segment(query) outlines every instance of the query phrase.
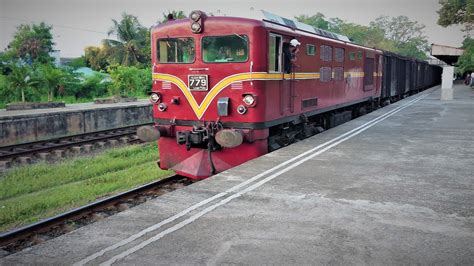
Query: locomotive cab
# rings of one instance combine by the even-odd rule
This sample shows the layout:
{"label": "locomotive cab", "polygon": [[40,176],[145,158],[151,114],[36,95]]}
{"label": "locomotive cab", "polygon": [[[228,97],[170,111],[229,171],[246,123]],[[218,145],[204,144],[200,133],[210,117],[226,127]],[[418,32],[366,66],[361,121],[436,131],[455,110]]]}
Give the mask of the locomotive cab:
{"label": "locomotive cab", "polygon": [[[171,21],[153,28],[151,34],[152,49],[153,83],[150,100],[153,104],[153,114],[156,126],[138,129],[139,138],[148,141],[158,139],[161,157],[159,166],[166,169],[171,168],[183,175],[195,178],[203,178],[226,169],[237,161],[243,162],[261,155],[267,152],[266,138],[268,134],[268,129],[254,130],[250,124],[264,119],[263,111],[259,112],[258,108],[265,108],[264,104],[258,101],[259,85],[251,79],[256,68],[266,68],[261,56],[256,56],[255,45],[266,41],[262,22],[243,18],[207,17],[203,12],[193,11],[188,19]],[[234,149],[239,146],[239,158],[221,151]]]}

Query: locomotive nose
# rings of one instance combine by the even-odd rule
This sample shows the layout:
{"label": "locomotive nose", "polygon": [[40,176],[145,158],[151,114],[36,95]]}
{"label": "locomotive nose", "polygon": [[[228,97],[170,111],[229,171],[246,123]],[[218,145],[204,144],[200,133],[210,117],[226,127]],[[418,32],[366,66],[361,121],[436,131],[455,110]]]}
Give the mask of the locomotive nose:
{"label": "locomotive nose", "polygon": [[150,142],[157,141],[160,137],[160,132],[156,127],[152,126],[142,126],[137,129],[137,135],[139,139],[145,142]]}

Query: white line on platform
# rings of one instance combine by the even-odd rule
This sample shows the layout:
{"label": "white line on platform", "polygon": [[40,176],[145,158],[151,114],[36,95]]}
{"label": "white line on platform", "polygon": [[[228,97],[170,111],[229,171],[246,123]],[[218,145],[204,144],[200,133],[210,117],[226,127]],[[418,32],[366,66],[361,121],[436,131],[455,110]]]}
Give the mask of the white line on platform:
{"label": "white line on platform", "polygon": [[[416,102],[426,97],[429,94],[425,94],[395,109],[368,122],[363,125],[329,141],[314,148],[304,153],[305,154],[312,153],[312,154],[265,178],[256,183],[249,186],[241,191],[231,195],[197,213],[175,225],[163,231],[133,247],[122,252],[99,265],[110,265],[126,257],[152,243],[171,233],[176,231],[195,221],[204,215],[225,204],[259,187],[286,172],[321,154],[337,145],[350,139],[375,125],[376,124],[399,112]],[[282,165],[286,165],[289,163],[285,162],[271,169],[276,169]],[[240,184],[226,191],[234,190],[235,187],[240,187],[244,186]],[[228,194],[228,192],[220,193],[213,197],[213,201],[217,195]],[[319,147],[324,147],[322,146],[327,146],[316,152],[314,152]],[[293,161],[297,158],[301,158],[301,155],[289,160]],[[251,179],[253,179],[258,176],[263,176],[262,173]],[[250,182],[242,182],[246,184]],[[263,173],[268,173],[268,170]]]}
{"label": "white line on platform", "polygon": [[[107,252],[112,251],[120,247],[130,243],[149,233],[158,229],[165,225],[170,223],[203,206],[213,201],[223,197],[240,189],[260,179],[268,174],[273,172],[316,151],[334,143],[359,130],[370,127],[374,124],[390,116],[404,108],[425,97],[429,94],[426,93],[382,115],[367,122],[362,125],[351,130],[341,135],[296,156],[291,159],[281,163],[245,181],[238,184],[224,192],[219,193],[211,197],[193,205],[178,213],[170,217],[131,236],[97,252],[87,257],[80,261],[72,264],[76,266],[83,265],[97,258],[102,256]],[[232,200],[234,195],[241,195],[242,192],[232,195],[216,204],[219,204],[228,199]],[[166,232],[172,228],[172,227],[155,236],[156,237]]]}

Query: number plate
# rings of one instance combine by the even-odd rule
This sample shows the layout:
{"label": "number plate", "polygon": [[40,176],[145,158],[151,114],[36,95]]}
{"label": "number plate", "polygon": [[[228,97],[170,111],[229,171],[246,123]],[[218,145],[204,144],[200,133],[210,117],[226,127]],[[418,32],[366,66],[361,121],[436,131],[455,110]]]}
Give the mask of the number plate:
{"label": "number plate", "polygon": [[188,81],[189,89],[192,91],[207,91],[208,89],[208,75],[189,75],[188,77]]}

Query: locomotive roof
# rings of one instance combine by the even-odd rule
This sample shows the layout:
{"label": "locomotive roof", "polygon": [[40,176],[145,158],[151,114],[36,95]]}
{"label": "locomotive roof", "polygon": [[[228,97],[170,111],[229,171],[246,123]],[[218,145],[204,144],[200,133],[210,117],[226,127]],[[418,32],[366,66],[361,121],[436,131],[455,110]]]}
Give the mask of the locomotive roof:
{"label": "locomotive roof", "polygon": [[261,10],[263,16],[263,20],[286,26],[292,28],[300,30],[311,33],[328,38],[338,40],[345,42],[351,42],[349,38],[346,36],[332,32],[321,29],[304,23],[279,16],[264,10]]}
{"label": "locomotive roof", "polygon": [[[306,24],[290,20],[270,13],[262,10],[263,17],[255,18],[232,17],[228,16],[210,16],[206,18],[206,21],[213,23],[224,23],[228,25],[232,24],[241,27],[261,27],[277,29],[285,31],[291,31],[290,35],[296,35],[295,37],[303,35],[312,36],[353,46],[366,49],[375,50],[381,52],[381,50],[352,43],[346,36],[341,35],[318,29]],[[175,28],[182,25],[189,28],[190,19],[188,18],[174,20],[161,24],[157,24],[151,27],[152,32],[169,28]]]}
{"label": "locomotive roof", "polygon": [[[401,59],[410,60],[422,63],[429,63],[425,61],[414,58],[403,56],[389,51],[378,49],[374,47],[369,47],[353,43],[345,36],[321,30],[313,27],[309,25],[290,20],[270,13],[262,10],[263,19],[235,17],[221,16],[211,16],[206,19],[212,21],[212,23],[226,23],[227,25],[232,24],[241,27],[260,27],[271,28],[286,31],[292,31],[292,34],[296,37],[303,35],[312,36],[319,38],[341,43],[352,46],[361,48],[368,49],[382,53],[386,56],[392,57],[396,57]],[[177,26],[181,26],[189,27],[190,18],[184,18],[160,24],[156,24],[151,27],[151,31],[154,32],[159,29],[174,28]]]}
{"label": "locomotive roof", "polygon": [[[230,23],[243,26],[252,27],[259,27],[257,26],[263,27],[265,22],[249,18],[236,17],[224,16],[210,16],[206,18],[206,21],[211,21],[212,23],[219,22],[224,22],[228,24]],[[179,19],[160,24],[156,24],[151,27],[151,32],[158,29],[170,27],[170,28],[175,27],[179,25],[185,24],[186,27],[189,27],[190,20],[188,17],[183,19]]]}
{"label": "locomotive roof", "polygon": [[[333,33],[316,28],[309,25],[288,19],[279,16],[266,11],[262,10],[263,17],[258,17],[261,19],[253,18],[234,17],[226,16],[210,16],[205,19],[212,23],[224,23],[227,25],[235,25],[241,27],[261,27],[277,29],[288,31],[292,31],[293,35],[306,35],[341,43],[348,45],[380,52],[384,53],[387,56],[395,57],[412,60],[420,62],[424,62],[417,59],[404,56],[391,52],[375,48],[376,47],[369,47],[353,43],[345,36],[339,34]],[[151,27],[151,31],[153,32],[160,29],[173,28],[177,26],[182,26],[189,27],[190,18],[187,18],[175,20],[160,24],[155,25]]]}
{"label": "locomotive roof", "polygon": [[[249,26],[261,26],[263,21],[278,24],[294,30],[299,30],[303,31],[324,37],[345,42],[351,42],[350,39],[346,36],[332,32],[317,28],[310,25],[289,19],[282,17],[264,10],[261,10],[261,16],[254,18],[230,17],[225,16],[223,17],[215,16],[211,16],[213,20],[217,19],[221,19],[227,22],[234,21],[238,21],[245,24]],[[189,19],[183,19],[179,20],[175,20],[164,24],[173,24],[179,21],[186,21]],[[153,28],[155,28],[163,24],[159,24]]]}
{"label": "locomotive roof", "polygon": [[[314,27],[307,24],[296,21],[279,16],[271,13],[267,11],[261,10],[261,16],[254,18],[233,17],[221,16],[211,16],[206,19],[212,19],[212,21],[219,20],[223,22],[237,22],[242,23],[246,26],[261,26],[266,24],[262,22],[268,22],[281,25],[294,30],[299,30],[321,36],[327,38],[337,40],[348,43],[351,42],[347,36],[342,35]],[[169,22],[152,26],[152,29],[159,28],[165,25],[175,25],[190,20],[186,18],[184,19],[174,20]]]}

